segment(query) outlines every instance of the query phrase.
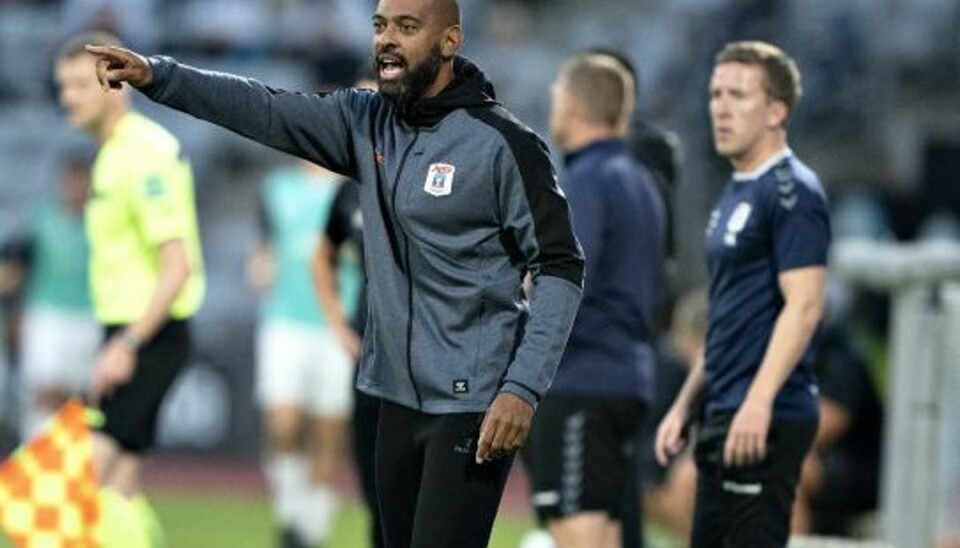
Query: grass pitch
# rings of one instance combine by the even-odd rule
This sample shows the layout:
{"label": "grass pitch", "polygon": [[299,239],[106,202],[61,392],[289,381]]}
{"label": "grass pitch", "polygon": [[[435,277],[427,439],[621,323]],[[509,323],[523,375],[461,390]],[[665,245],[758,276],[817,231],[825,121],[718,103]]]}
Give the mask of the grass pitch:
{"label": "grass pitch", "polygon": [[[276,544],[276,532],[267,498],[255,495],[204,494],[195,492],[155,491],[149,495],[167,536],[168,548],[273,548]],[[368,517],[364,508],[354,503],[341,508],[334,525],[332,536],[327,545],[330,548],[367,548]],[[496,523],[490,545],[493,548],[517,548],[524,532],[534,525],[529,518],[500,515]],[[0,535],[0,547],[7,548],[13,546]]]}

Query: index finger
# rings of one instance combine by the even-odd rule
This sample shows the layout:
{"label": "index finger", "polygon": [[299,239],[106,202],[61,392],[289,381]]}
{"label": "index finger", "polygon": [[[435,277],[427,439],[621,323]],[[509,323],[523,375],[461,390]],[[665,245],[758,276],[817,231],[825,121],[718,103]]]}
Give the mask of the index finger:
{"label": "index finger", "polygon": [[102,380],[100,376],[95,373],[91,380],[88,392],[88,398],[92,403],[94,405],[98,405],[103,393]]}
{"label": "index finger", "polygon": [[109,65],[109,61],[103,58],[98,58],[96,61],[96,68],[95,70],[98,81],[102,87],[105,91],[109,89],[109,85],[106,78],[106,72]]}
{"label": "index finger", "polygon": [[477,448],[475,459],[477,464],[481,464],[484,460],[488,460],[490,453],[492,436],[489,432],[490,428],[486,417],[480,427],[480,432],[478,437]]}
{"label": "index finger", "polygon": [[658,429],[654,447],[656,459],[661,466],[665,466],[668,464],[671,453],[670,447],[673,443],[673,432],[671,427],[668,425]]}
{"label": "index finger", "polygon": [[734,467],[739,466],[740,451],[738,446],[739,444],[739,439],[738,435],[729,432],[724,445],[723,464],[727,467]]}
{"label": "index finger", "polygon": [[654,449],[656,461],[662,466],[666,466],[668,459],[664,448],[664,444],[662,440],[662,434],[658,433],[657,437],[654,444]]}
{"label": "index finger", "polygon": [[84,46],[86,51],[92,54],[105,57],[118,57],[117,53],[119,49],[113,46],[104,46],[92,45],[88,44]]}

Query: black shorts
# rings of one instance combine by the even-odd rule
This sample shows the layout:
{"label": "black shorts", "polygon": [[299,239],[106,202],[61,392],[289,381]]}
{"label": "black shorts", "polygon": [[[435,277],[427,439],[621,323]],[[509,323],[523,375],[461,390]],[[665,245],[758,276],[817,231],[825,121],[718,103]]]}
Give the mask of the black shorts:
{"label": "black shorts", "polygon": [[[159,408],[164,398],[176,378],[188,361],[190,349],[190,339],[188,321],[168,321],[137,353],[137,363],[132,379],[101,400],[100,407],[104,415],[105,422],[100,431],[117,442],[125,452],[142,453],[154,445]],[[105,326],[105,340],[107,340],[126,326]]]}
{"label": "black shorts", "polygon": [[787,545],[790,529],[791,511],[803,461],[812,443],[817,427],[817,419],[773,419],[767,439],[767,457],[762,463],[742,468],[728,468],[723,465],[723,451],[732,416],[728,414],[709,417],[700,430],[695,451],[698,474],[696,502],[691,548],[781,548]]}
{"label": "black shorts", "polygon": [[555,518],[590,511],[602,511],[619,521],[619,509],[624,497],[623,480],[634,472],[639,432],[644,419],[647,404],[640,400],[580,396],[548,395],[539,405],[523,457],[531,478],[533,505],[542,523]]}

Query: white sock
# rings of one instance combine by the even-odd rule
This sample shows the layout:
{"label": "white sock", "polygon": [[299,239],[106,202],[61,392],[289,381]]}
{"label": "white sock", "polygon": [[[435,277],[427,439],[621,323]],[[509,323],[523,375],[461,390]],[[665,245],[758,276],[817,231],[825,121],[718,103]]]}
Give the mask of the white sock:
{"label": "white sock", "polygon": [[298,518],[298,508],[304,493],[308,491],[308,476],[309,470],[307,461],[302,456],[295,454],[279,454],[267,457],[265,464],[266,473],[273,495],[273,501],[274,511],[279,522],[286,526],[296,525]]}
{"label": "white sock", "polygon": [[313,545],[326,541],[331,533],[333,518],[339,506],[338,498],[334,490],[327,484],[312,485],[301,499],[296,527],[299,533],[308,544]]}

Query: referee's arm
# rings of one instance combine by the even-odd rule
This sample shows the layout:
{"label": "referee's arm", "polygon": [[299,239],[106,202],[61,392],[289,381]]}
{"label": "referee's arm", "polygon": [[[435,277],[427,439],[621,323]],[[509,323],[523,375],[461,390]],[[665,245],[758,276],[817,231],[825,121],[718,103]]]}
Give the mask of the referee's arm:
{"label": "referee's arm", "polygon": [[191,269],[183,239],[175,238],[161,243],[158,248],[159,268],[158,278],[152,295],[144,314],[111,339],[102,350],[97,362],[91,383],[90,397],[97,402],[104,394],[109,394],[118,386],[126,383],[131,379],[136,365],[136,353],[140,346],[152,337],[169,318],[174,301],[189,279]]}
{"label": "referee's arm", "polygon": [[144,314],[124,331],[142,341],[148,341],[169,318],[171,309],[176,298],[188,280],[191,273],[191,269],[183,239],[171,239],[159,245],[158,251],[160,266],[158,280],[147,308]]}

